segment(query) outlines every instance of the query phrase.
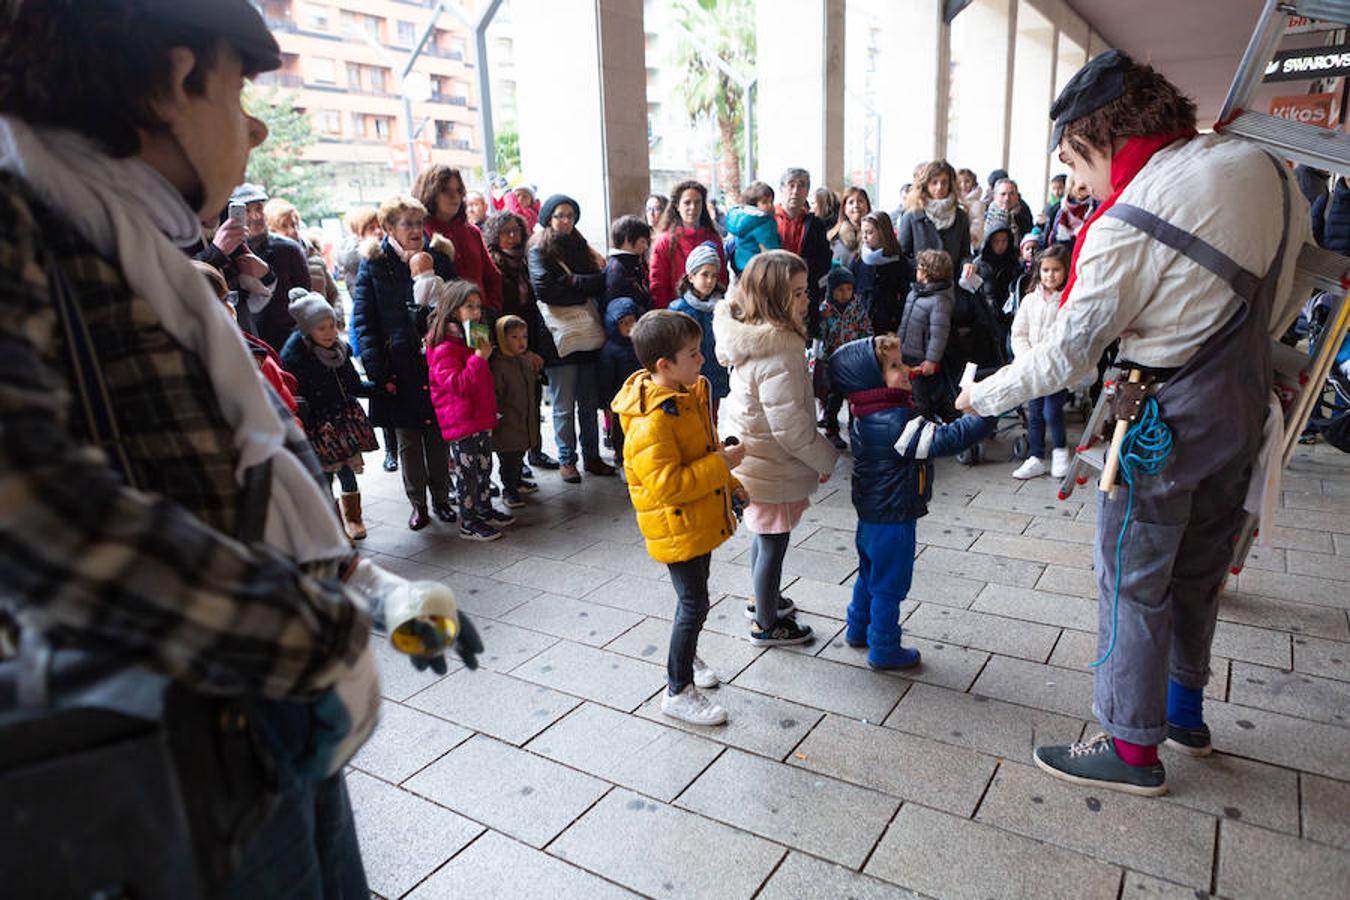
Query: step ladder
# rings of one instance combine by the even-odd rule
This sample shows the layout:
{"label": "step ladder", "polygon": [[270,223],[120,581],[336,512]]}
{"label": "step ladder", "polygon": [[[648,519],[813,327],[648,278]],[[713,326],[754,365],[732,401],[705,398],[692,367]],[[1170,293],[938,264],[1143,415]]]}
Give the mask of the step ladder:
{"label": "step ladder", "polygon": [[[1282,39],[1290,15],[1350,26],[1350,0],[1268,0],[1226,97],[1215,131],[1254,142],[1278,157],[1334,173],[1350,174],[1350,135],[1246,109]],[[1338,314],[1328,322],[1318,355],[1311,360],[1303,353],[1275,340],[1272,350],[1276,384],[1286,405],[1285,438],[1278,464],[1287,465],[1327,383],[1338,350],[1350,326],[1350,258],[1305,243],[1297,257],[1295,283],[1342,296]],[[1119,369],[1107,370],[1101,395],[1088,420],[1069,470],[1061,482],[1057,495],[1062,501],[1072,495],[1074,488],[1085,484],[1094,472],[1104,472],[1111,449],[1109,439],[1101,436],[1109,419],[1117,385],[1125,374]],[[1257,515],[1247,514],[1236,538],[1230,571],[1240,573],[1260,525]],[[1111,492],[1116,486],[1101,477],[1098,489]]]}

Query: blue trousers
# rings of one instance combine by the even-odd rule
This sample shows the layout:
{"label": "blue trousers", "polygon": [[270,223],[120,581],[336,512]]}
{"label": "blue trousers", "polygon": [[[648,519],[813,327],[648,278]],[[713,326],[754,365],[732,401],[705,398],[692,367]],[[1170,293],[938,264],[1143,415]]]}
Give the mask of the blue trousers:
{"label": "blue trousers", "polygon": [[1050,395],[1033,399],[1026,404],[1029,455],[1043,459],[1046,455],[1045,439],[1047,428],[1050,434],[1053,448],[1060,449],[1067,447],[1063,410],[1069,395],[1067,391],[1059,391]]}
{"label": "blue trousers", "polygon": [[577,421],[579,417],[581,459],[587,462],[600,461],[598,426],[596,416],[598,405],[598,383],[595,363],[587,362],[559,365],[545,370],[549,383],[554,428],[560,464],[578,464],[577,441]]}
{"label": "blue trousers", "polygon": [[847,639],[856,642],[866,639],[871,661],[883,663],[900,650],[902,636],[899,620],[899,609],[911,585],[916,546],[916,522],[912,520],[898,523],[872,523],[860,521],[857,528],[855,543],[859,558],[859,569],[847,615]]}

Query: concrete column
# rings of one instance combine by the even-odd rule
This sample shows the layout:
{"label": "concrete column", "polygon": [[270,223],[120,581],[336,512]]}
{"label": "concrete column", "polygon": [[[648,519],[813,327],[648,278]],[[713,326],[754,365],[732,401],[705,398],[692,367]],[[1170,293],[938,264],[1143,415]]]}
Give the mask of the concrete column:
{"label": "concrete column", "polygon": [[624,213],[640,214],[649,176],[646,135],[645,46],[641,5],[614,0],[512,0],[512,16],[521,26],[516,29],[517,103],[522,165],[525,176],[539,185],[541,197],[563,192],[575,198],[582,209],[579,228],[595,248],[607,247],[610,220]]}
{"label": "concrete column", "polygon": [[813,186],[824,183],[839,190],[843,180],[844,82],[844,0],[761,0],[757,5],[756,28],[757,78],[755,120],[758,133],[757,177],[776,185],[781,172],[790,165],[805,168],[811,173]]}
{"label": "concrete column", "polygon": [[893,52],[883,53],[878,60],[879,83],[890,86],[889,96],[884,91],[880,107],[883,115],[881,149],[883,164],[878,197],[872,198],[875,208],[892,210],[902,202],[900,188],[910,182],[915,165],[935,159],[939,151],[937,138],[940,121],[945,131],[945,119],[938,118],[945,104],[940,98],[939,59],[940,43],[945,37],[941,20],[942,0],[907,0],[882,4],[878,19],[882,46],[893,48]]}

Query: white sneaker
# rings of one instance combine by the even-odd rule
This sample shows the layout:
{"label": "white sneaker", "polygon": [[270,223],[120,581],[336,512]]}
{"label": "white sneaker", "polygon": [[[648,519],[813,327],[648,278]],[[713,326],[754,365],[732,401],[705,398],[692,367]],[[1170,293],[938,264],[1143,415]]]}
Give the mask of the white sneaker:
{"label": "white sneaker", "polygon": [[672,696],[668,689],[662,692],[661,709],[663,714],[690,724],[707,726],[724,724],[728,718],[725,709],[707,698],[692,685],[688,686],[678,694]]}
{"label": "white sneaker", "polygon": [[1029,457],[1012,475],[1013,478],[1020,480],[1028,480],[1043,476],[1047,473],[1047,468],[1043,460],[1038,457]]}
{"label": "white sneaker", "polygon": [[1069,471],[1071,460],[1070,451],[1066,448],[1058,448],[1052,450],[1051,474],[1053,478],[1059,479],[1064,477]]}
{"label": "white sneaker", "polygon": [[712,668],[707,665],[701,658],[695,656],[693,663],[693,684],[700,689],[709,689],[719,687],[720,679]]}

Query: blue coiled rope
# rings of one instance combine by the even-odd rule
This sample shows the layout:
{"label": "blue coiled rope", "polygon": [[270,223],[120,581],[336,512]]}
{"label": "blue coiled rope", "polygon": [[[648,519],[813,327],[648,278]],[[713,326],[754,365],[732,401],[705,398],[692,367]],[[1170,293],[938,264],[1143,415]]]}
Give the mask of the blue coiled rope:
{"label": "blue coiled rope", "polygon": [[1121,579],[1121,564],[1123,545],[1132,513],[1134,480],[1139,475],[1155,475],[1162,471],[1173,449],[1173,437],[1170,429],[1161,418],[1156,398],[1148,397],[1145,401],[1139,419],[1129,427],[1120,446],[1120,473],[1127,487],[1127,505],[1115,553],[1115,584],[1111,615],[1111,637],[1105,655],[1088,666],[1094,668],[1106,663],[1115,649]]}

